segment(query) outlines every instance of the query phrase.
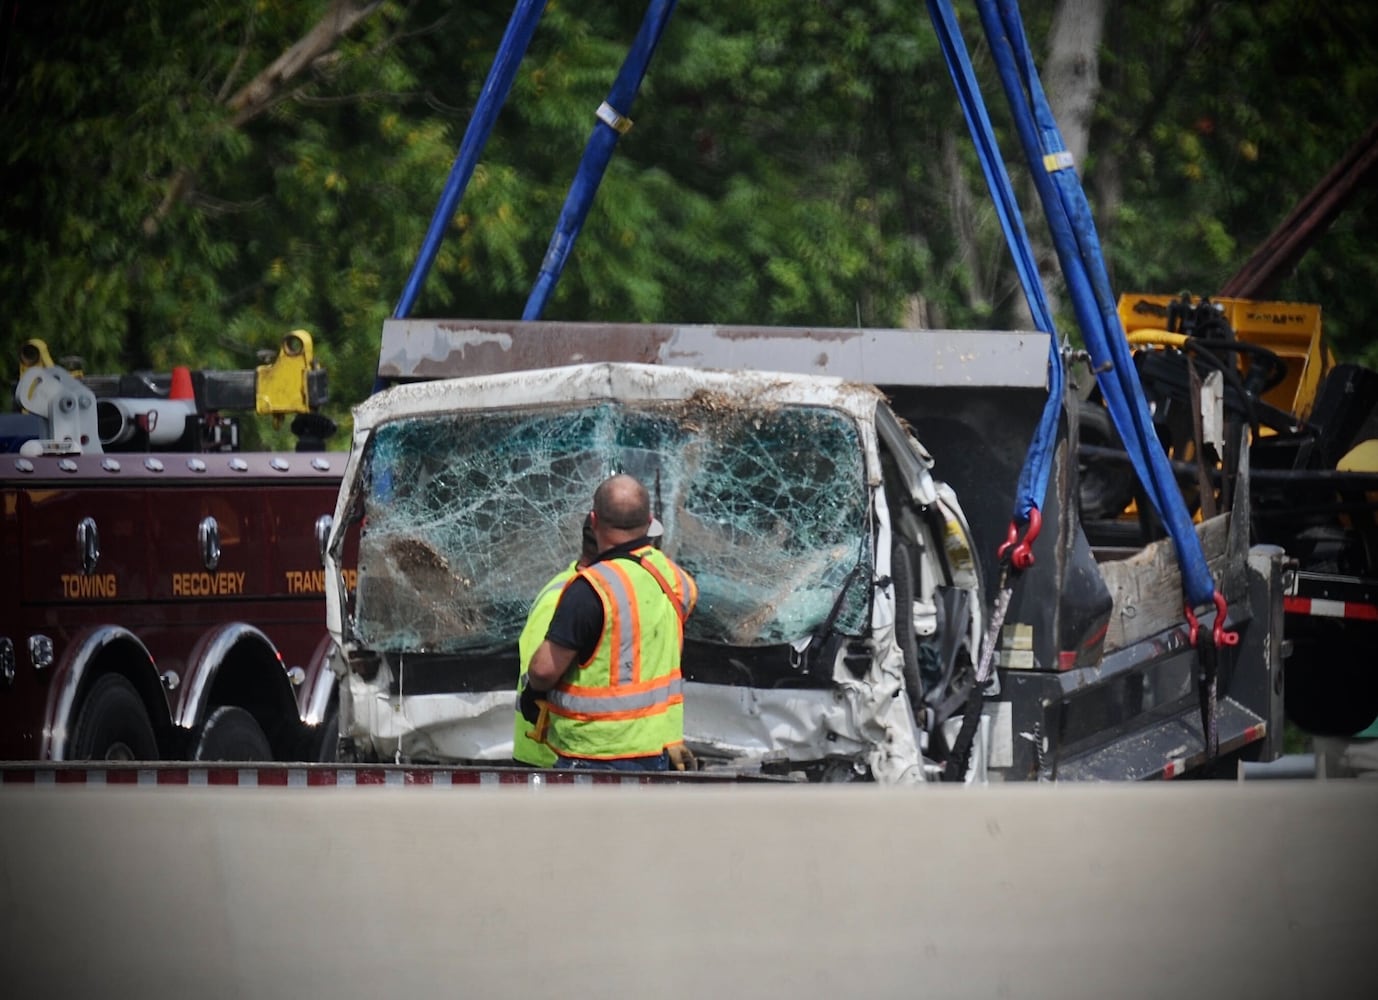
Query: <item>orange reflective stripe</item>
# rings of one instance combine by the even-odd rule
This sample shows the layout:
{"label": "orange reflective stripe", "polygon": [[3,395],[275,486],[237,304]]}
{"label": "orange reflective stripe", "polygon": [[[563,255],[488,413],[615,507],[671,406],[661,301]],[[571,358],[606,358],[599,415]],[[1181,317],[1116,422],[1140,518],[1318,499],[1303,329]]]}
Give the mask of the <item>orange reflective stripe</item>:
{"label": "orange reflective stripe", "polygon": [[671,685],[682,674],[676,669],[673,673],[647,681],[619,686],[615,692],[603,686],[566,684],[561,684],[559,690],[582,697],[616,697],[627,694],[633,694],[660,689]]}
{"label": "orange reflective stripe", "polygon": [[556,712],[552,707],[552,712],[572,721],[591,722],[605,722],[628,721],[653,717],[665,713],[669,707],[668,702],[650,708],[608,712]]}
{"label": "orange reflective stripe", "polygon": [[[697,599],[697,587],[691,576],[668,557],[649,546],[637,550],[634,554],[640,557],[639,564],[649,572],[675,607],[682,626],[696,605]],[[655,552],[666,561],[676,578],[677,586],[670,584],[649,556],[651,552]]]}
{"label": "orange reflective stripe", "polygon": [[686,614],[681,598],[671,585],[650,561],[642,561],[641,566],[654,578],[674,607],[682,625]]}
{"label": "orange reflective stripe", "polygon": [[698,590],[696,582],[689,574],[676,564],[675,565],[676,570],[686,583],[686,587],[685,592],[687,596],[686,603],[686,616],[696,608],[698,596]]}

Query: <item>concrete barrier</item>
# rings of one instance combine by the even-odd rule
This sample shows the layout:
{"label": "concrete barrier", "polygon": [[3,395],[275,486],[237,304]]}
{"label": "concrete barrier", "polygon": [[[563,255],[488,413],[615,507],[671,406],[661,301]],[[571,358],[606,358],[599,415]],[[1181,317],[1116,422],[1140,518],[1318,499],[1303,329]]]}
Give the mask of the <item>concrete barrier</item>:
{"label": "concrete barrier", "polygon": [[165,998],[693,997],[1168,997],[1329,998],[1373,995],[1378,985],[1378,783],[1218,783],[1185,785],[886,790],[868,786],[764,787],[224,789],[0,787],[0,993],[13,998]]}

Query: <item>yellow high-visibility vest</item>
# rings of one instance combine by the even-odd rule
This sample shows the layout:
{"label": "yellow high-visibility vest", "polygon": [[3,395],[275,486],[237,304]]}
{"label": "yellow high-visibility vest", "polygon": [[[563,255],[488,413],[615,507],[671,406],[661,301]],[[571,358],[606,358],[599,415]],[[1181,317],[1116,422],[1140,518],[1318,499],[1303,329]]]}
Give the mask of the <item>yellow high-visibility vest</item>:
{"label": "yellow high-visibility vest", "polygon": [[682,625],[692,612],[697,602],[698,592],[696,583],[689,574],[675,563],[661,550],[651,546],[647,546],[632,552],[641,559],[642,565],[656,575],[662,588],[672,599],[679,610],[679,615]]}
{"label": "yellow high-visibility vest", "polygon": [[[563,589],[576,574],[578,564],[572,562],[568,568],[555,576],[545,585],[534,600],[519,640],[519,658],[521,670],[518,686],[519,694],[532,657],[545,638]],[[553,767],[557,755],[549,746],[531,739],[527,734],[533,730],[533,724],[527,721],[518,709],[515,714],[512,756],[515,760],[538,767]]]}
{"label": "yellow high-visibility vest", "polygon": [[[680,648],[683,649],[683,625],[696,606],[698,594],[697,586],[691,575],[672,560],[660,549],[648,546],[633,553],[641,558],[643,566],[656,575],[662,588],[672,599],[680,613]],[[667,745],[683,741],[683,698],[670,705],[667,721],[667,730],[672,736]]]}
{"label": "yellow high-visibility vest", "polygon": [[639,559],[618,557],[598,562],[578,572],[592,585],[604,609],[604,627],[592,657],[570,670],[550,694],[550,743],[561,755],[599,759],[653,755],[683,739],[681,656],[684,617],[697,595],[692,579],[684,573],[677,592],[670,578],[684,572],[656,550],[647,545],[633,553]]}

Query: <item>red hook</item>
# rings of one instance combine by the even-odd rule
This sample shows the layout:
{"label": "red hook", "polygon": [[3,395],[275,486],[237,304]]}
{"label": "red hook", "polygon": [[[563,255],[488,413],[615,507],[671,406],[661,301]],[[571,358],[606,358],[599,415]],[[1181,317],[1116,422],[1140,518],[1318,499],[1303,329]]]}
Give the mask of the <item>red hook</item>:
{"label": "red hook", "polygon": [[1031,507],[1027,519],[1028,527],[1023,540],[1019,542],[1017,521],[1012,520],[1009,526],[1007,540],[997,549],[997,558],[1003,560],[1009,551],[1010,561],[1014,569],[1022,571],[1033,565],[1035,561],[1031,548],[1041,529],[1041,513],[1037,507]]}
{"label": "red hook", "polygon": [[[1212,635],[1216,647],[1238,645],[1240,638],[1237,631],[1226,631],[1224,626],[1227,616],[1227,603],[1223,594],[1216,590],[1212,597],[1216,612]],[[1189,603],[1183,606],[1189,626],[1189,641],[1192,646],[1197,645],[1199,626],[1198,620]]]}

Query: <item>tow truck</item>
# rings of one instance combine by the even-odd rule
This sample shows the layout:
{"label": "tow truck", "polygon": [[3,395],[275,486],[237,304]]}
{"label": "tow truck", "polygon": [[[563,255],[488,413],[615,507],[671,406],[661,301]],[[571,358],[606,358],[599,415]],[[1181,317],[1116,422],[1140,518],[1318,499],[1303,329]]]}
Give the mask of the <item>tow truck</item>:
{"label": "tow truck", "polygon": [[[56,364],[44,340],[28,340],[21,349],[14,412],[0,416],[0,538],[9,563],[0,611],[0,759],[15,761],[199,760],[314,761],[332,758],[337,744],[331,643],[323,627],[321,555],[345,457],[323,448],[335,425],[319,410],[329,397],[325,370],[316,362],[312,334],[300,329],[284,336],[275,354],[256,369],[87,374],[76,361]],[[246,413],[292,423],[297,451],[242,451],[240,419]]]}

